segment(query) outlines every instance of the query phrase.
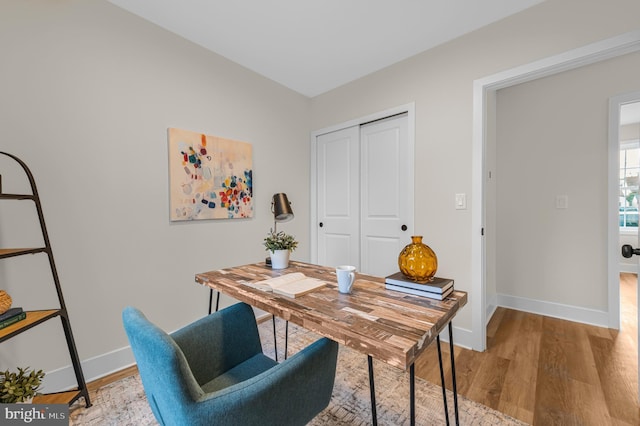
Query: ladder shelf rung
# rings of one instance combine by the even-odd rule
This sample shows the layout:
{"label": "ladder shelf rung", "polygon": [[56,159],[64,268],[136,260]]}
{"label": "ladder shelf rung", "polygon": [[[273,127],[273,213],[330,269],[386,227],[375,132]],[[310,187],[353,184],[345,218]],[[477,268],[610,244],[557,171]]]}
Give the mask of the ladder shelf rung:
{"label": "ladder shelf rung", "polygon": [[0,200],[4,199],[11,200],[33,200],[35,199],[34,195],[30,194],[8,194],[2,193],[4,194],[0,194]]}
{"label": "ladder shelf rung", "polygon": [[5,258],[23,255],[29,254],[33,254],[43,252],[44,252],[48,249],[45,247],[38,247],[34,248],[12,248],[0,249],[0,259]]}
{"label": "ladder shelf rung", "polygon": [[50,309],[46,310],[26,311],[26,318],[11,325],[4,328],[0,329],[0,342],[1,342],[17,335],[49,319],[59,315],[61,311],[60,309]]}

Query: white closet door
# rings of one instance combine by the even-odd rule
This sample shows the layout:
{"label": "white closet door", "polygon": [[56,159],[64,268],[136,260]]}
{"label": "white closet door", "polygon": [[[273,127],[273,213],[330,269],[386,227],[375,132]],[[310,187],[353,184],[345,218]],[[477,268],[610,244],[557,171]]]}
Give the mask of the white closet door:
{"label": "white closet door", "polygon": [[361,186],[361,271],[378,276],[386,276],[398,271],[397,258],[403,247],[410,242],[413,222],[413,203],[411,198],[413,194],[413,152],[410,152],[408,140],[408,124],[407,113],[361,126],[360,132]]}
{"label": "white closet door", "polygon": [[360,211],[359,206],[360,202],[359,187],[360,183],[359,152],[359,125],[341,130],[318,136],[317,141],[317,175],[318,263],[327,266],[336,266],[344,264],[354,265],[360,270],[360,242],[359,237]]}

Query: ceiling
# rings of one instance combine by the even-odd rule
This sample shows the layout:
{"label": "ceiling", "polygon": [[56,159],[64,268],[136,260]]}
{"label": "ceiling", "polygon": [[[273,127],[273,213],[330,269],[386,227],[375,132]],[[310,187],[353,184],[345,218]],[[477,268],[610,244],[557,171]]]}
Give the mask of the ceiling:
{"label": "ceiling", "polygon": [[114,4],[308,97],[313,97],[511,15],[542,2],[541,0],[263,0],[108,0]]}

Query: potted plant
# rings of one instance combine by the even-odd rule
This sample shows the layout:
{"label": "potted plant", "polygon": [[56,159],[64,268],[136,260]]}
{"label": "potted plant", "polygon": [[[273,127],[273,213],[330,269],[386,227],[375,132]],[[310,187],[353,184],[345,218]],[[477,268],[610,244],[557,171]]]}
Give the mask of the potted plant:
{"label": "potted plant", "polygon": [[276,233],[270,232],[264,240],[264,245],[267,251],[269,251],[271,259],[271,265],[273,269],[283,269],[288,267],[290,253],[296,249],[298,243],[293,235],[289,235],[281,231]]}
{"label": "potted plant", "polygon": [[0,403],[30,403],[35,395],[36,396],[45,374],[42,370],[35,371],[27,368],[18,368],[18,372],[11,372],[8,370],[0,373]]}

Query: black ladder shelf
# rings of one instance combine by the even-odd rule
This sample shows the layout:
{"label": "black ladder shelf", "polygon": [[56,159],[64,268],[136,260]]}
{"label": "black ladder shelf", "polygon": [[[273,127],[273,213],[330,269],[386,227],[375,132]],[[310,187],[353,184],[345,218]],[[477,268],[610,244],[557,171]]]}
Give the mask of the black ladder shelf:
{"label": "black ladder shelf", "polygon": [[64,300],[44,219],[42,208],[38,194],[34,177],[25,163],[15,156],[4,152],[0,153],[14,160],[21,166],[28,178],[31,188],[32,194],[3,194],[0,186],[0,200],[32,200],[36,207],[45,246],[33,248],[0,248],[0,259],[30,254],[47,253],[53,279],[56,289],[59,304],[59,308],[55,308],[40,310],[28,311],[25,319],[0,330],[0,343],[1,343],[54,317],[60,317],[77,382],[77,388],[73,390],[36,396],[33,403],[44,404],[66,403],[70,405],[81,397],[84,397],[86,407],[90,407],[91,403],[74,340],[68,314]]}

